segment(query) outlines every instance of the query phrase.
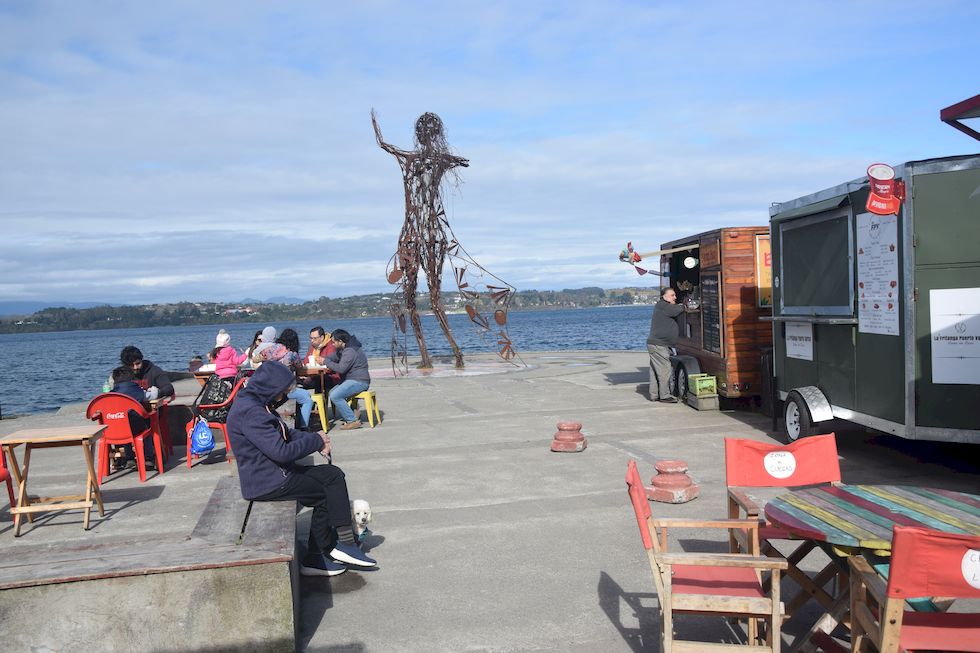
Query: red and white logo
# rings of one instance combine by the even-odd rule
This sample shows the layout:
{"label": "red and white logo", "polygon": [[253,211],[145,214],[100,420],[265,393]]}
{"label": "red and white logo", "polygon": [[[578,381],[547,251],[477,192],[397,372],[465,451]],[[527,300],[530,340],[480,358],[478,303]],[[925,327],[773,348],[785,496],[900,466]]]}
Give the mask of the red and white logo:
{"label": "red and white logo", "polygon": [[883,163],[874,163],[868,167],[867,173],[871,190],[866,205],[866,209],[873,214],[882,215],[897,214],[905,195],[905,185],[903,181],[895,179],[895,170],[890,166]]}

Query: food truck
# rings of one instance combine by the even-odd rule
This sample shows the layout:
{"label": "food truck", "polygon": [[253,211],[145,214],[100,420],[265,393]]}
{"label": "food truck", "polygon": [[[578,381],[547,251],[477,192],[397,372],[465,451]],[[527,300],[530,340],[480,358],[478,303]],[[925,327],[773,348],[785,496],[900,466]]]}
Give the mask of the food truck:
{"label": "food truck", "polygon": [[687,395],[689,378],[695,374],[715,375],[718,396],[729,398],[761,396],[765,381],[760,362],[762,350],[771,346],[772,329],[769,323],[760,321],[760,317],[770,317],[772,299],[769,230],[767,225],[718,229],[664,243],[659,251],[662,283],[675,289],[679,302],[686,305],[686,322],[672,360],[674,389],[682,399]]}
{"label": "food truck", "polygon": [[908,162],[895,167],[875,163],[868,168],[868,175],[770,208],[773,273],[773,398],[781,401],[787,439],[793,440],[821,430],[820,423],[837,418],[906,438],[980,443],[980,154]]}

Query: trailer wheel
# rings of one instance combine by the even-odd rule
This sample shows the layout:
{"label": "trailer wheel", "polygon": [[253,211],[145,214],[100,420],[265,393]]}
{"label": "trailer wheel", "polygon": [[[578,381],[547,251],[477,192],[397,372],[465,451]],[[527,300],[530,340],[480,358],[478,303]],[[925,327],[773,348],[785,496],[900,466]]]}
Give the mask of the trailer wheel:
{"label": "trailer wheel", "polygon": [[784,403],[784,432],[789,443],[814,434],[811,417],[806,403],[797,391],[791,391]]}
{"label": "trailer wheel", "polygon": [[674,387],[676,394],[680,399],[684,400],[688,392],[688,375],[686,369],[683,364],[679,364],[677,369],[675,379]]}

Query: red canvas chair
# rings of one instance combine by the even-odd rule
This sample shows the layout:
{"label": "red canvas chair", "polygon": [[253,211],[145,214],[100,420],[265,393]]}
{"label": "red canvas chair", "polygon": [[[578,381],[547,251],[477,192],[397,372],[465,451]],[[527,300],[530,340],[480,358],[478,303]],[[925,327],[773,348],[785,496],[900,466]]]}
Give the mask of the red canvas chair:
{"label": "red canvas chair", "polygon": [[[661,609],[661,652],[666,653],[698,653],[702,651],[743,651],[746,647],[742,645],[676,640],[673,630],[673,614],[707,614],[748,618],[748,646],[755,651],[779,652],[781,643],[781,607],[779,595],[780,570],[786,569],[786,562],[754,555],[678,552],[667,552],[669,528],[739,528],[745,530],[754,542],[758,526],[757,519],[729,520],[658,519],[653,517],[635,461],[629,460],[626,479],[630,498],[656,585]],[[768,623],[764,646],[758,642],[758,619]],[[760,579],[764,573],[770,574],[769,591],[765,590]]]}
{"label": "red canvas chair", "polygon": [[[799,563],[818,546],[815,542],[806,539],[786,557],[772,545],[771,540],[789,540],[794,539],[789,533],[766,522],[761,509],[745,492],[742,488],[795,487],[841,482],[835,435],[831,433],[800,439],[789,445],[778,445],[743,439],[725,438],[726,474],[728,489],[728,518],[760,519],[758,535],[761,554],[786,560],[790,564],[786,574],[805,590],[797,594],[787,605],[786,613],[789,617],[812,596],[825,607],[833,603],[833,598],[822,587],[840,571],[832,562],[812,578],[798,568]],[[731,552],[736,553],[749,551],[746,531],[733,530],[730,538]]]}
{"label": "red canvas chair", "polygon": [[248,376],[241,375],[236,381],[227,399],[217,404],[199,404],[191,406],[192,418],[186,425],[186,437],[187,467],[191,469],[193,458],[198,457],[191,453],[191,435],[195,424],[200,416],[204,415],[210,428],[217,428],[222,432],[226,448],[226,459],[230,465],[233,457],[225,419],[213,421],[207,418],[207,414],[212,411],[221,411],[227,413],[222,409],[229,409],[239,391],[248,382]]}
{"label": "red canvas chair", "polygon": [[868,643],[882,653],[934,650],[980,653],[980,613],[918,612],[904,610],[904,602],[909,599],[924,597],[939,597],[980,599],[980,536],[943,533],[923,528],[894,526],[892,552],[887,585],[864,558],[855,555],[849,558],[851,569],[851,589],[852,651],[868,650]]}
{"label": "red canvas chair", "polygon": [[[101,486],[103,478],[109,474],[109,446],[130,444],[134,448],[137,467],[141,483],[146,481],[146,470],[144,452],[145,446],[144,439],[150,437],[154,448],[156,464],[158,474],[164,474],[162,443],[158,428],[153,428],[153,415],[145,409],[141,403],[122,393],[104,393],[94,398],[87,407],[86,417],[107,427],[98,441],[98,482]],[[147,420],[149,426],[141,433],[133,433],[129,419],[130,411]]]}

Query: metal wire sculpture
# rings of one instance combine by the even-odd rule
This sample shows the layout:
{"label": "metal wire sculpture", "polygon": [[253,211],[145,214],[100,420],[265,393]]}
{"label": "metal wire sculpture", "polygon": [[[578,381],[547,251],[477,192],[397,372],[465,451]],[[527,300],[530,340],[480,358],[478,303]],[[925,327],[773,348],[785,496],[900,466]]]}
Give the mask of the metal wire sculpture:
{"label": "metal wire sculpture", "polygon": [[[417,340],[421,357],[419,368],[432,368],[432,360],[427,348],[417,305],[417,292],[420,270],[426,277],[432,310],[452,350],[456,369],[464,367],[463,354],[452,334],[441,299],[442,271],[447,257],[454,272],[454,279],[468,316],[483,340],[495,338],[499,356],[505,361],[523,364],[506,331],[508,310],[515,288],[492,274],[476,262],[459,243],[448,222],[441,197],[441,187],[444,182],[457,186],[460,182],[456,168],[469,166],[468,160],[454,155],[450,150],[441,119],[434,113],[423,113],[415,123],[415,151],[404,151],[383,141],[376,114],[372,109],[371,118],[378,146],[396,158],[403,174],[405,198],[405,220],[399,237],[397,250],[389,261],[386,272],[388,281],[398,288],[389,307],[393,318],[392,343],[392,366],[395,374],[406,374],[408,369],[407,328],[406,314]],[[492,322],[483,314],[492,308]],[[404,306],[396,299],[400,293]]]}

